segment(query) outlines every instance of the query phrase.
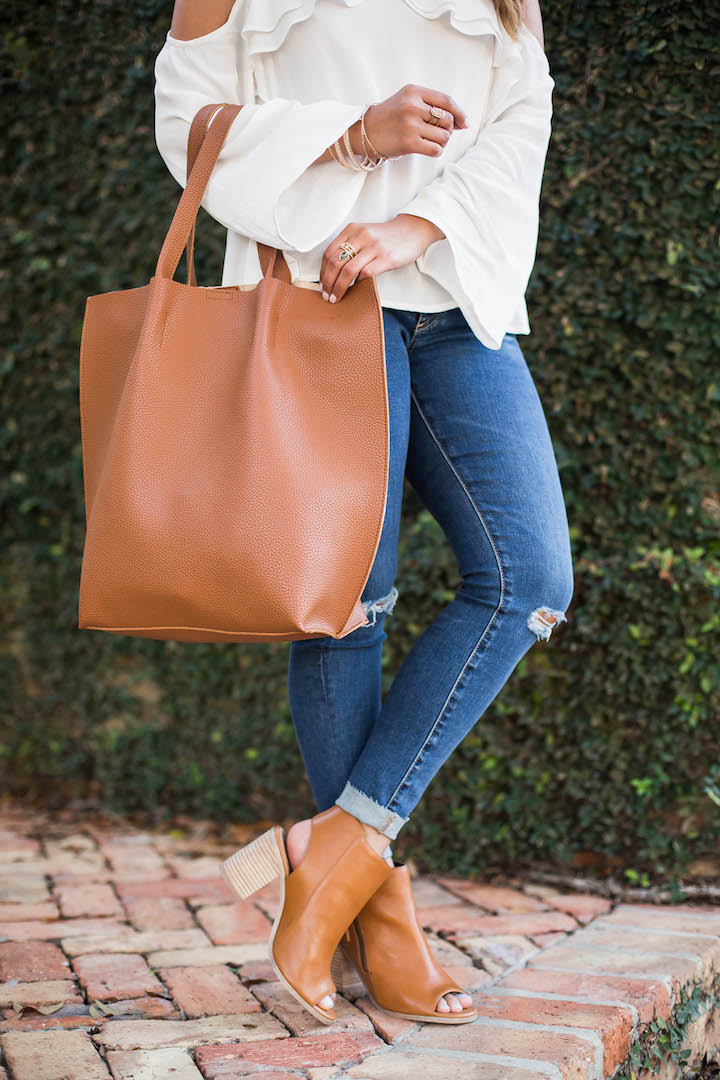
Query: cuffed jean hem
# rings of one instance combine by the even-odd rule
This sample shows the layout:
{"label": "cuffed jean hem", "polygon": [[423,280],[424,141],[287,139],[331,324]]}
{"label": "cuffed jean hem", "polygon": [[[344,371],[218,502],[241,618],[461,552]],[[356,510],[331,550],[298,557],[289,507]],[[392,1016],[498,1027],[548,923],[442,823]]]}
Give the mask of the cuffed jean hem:
{"label": "cuffed jean hem", "polygon": [[396,838],[401,828],[408,820],[378,803],[347,782],[344,788],[335,803],[348,813],[382,833],[390,839]]}

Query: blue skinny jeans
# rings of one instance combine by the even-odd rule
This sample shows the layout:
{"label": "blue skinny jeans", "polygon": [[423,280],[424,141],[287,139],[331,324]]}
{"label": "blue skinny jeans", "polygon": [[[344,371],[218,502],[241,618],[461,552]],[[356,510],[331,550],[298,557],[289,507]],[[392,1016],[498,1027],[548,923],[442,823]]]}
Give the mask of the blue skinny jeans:
{"label": "blue skinny jeans", "polygon": [[[566,510],[551,439],[539,395],[515,335],[507,333],[499,350],[490,350],[478,340],[458,307],[435,314],[383,307],[389,406],[390,456],[386,511],[380,541],[361,600],[371,622],[341,639],[326,637],[290,642],[288,680],[291,715],[318,811],[336,804],[393,840],[407,820],[436,773],[497,695],[524,654],[563,620],[573,592],[573,571]],[[458,563],[460,582],[454,597],[413,643],[385,697],[381,699],[381,656],[386,618],[395,605],[401,501],[405,476],[445,533]]]}

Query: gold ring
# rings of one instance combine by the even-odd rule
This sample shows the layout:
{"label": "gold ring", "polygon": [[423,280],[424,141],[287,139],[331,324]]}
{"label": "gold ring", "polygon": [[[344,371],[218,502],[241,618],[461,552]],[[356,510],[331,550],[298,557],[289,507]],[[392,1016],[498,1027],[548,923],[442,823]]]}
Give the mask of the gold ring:
{"label": "gold ring", "polygon": [[343,242],[340,248],[339,260],[342,261],[355,257],[358,253],[349,242]]}
{"label": "gold ring", "polygon": [[444,110],[436,106],[432,106],[430,110],[431,119],[428,122],[434,125],[439,124],[439,121],[444,118],[446,114]]}

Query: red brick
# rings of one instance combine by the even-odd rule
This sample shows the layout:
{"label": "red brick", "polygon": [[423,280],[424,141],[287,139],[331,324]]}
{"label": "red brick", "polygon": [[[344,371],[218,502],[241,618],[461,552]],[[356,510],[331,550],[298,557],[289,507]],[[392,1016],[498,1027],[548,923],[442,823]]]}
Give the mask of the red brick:
{"label": "red brick", "polygon": [[10,985],[0,985],[0,1007],[4,1008],[14,1005],[30,1006],[35,1005],[49,1005],[69,1002],[82,1003],[82,999],[77,988],[71,979],[67,978],[63,980],[39,981],[23,983],[12,980]]}
{"label": "red brick", "polygon": [[377,1033],[386,1043],[391,1044],[417,1027],[416,1023],[396,1017],[374,1005],[368,996],[363,996],[356,999],[355,1006],[367,1015]]}
{"label": "red brick", "polygon": [[[280,908],[282,895],[282,884],[279,879],[275,879],[266,886],[254,894],[252,898],[254,903],[265,913],[268,918],[274,920]],[[233,899],[238,899],[235,895]]]}
{"label": "red brick", "polygon": [[469,993],[486,987],[492,981],[493,977],[490,973],[474,966],[460,965],[443,965],[443,970],[447,973],[448,977],[456,982],[459,988]]}
{"label": "red brick", "polygon": [[419,912],[420,920],[424,927],[456,937],[462,935],[534,934],[555,931],[575,930],[577,926],[576,921],[564,913],[555,911],[538,912],[527,914],[512,914],[497,916],[485,915],[470,908],[461,908],[454,905],[438,908],[423,909]]}
{"label": "red brick", "polygon": [[288,1033],[275,1018],[264,1012],[214,1016],[193,1020],[117,1020],[105,1025],[94,1040],[108,1050],[158,1049],[173,1046],[188,1049],[208,1045],[218,1046],[222,1044],[236,1043],[240,1040],[264,1042],[286,1041]]}
{"label": "red brick", "polygon": [[152,1051],[137,1050],[114,1052],[108,1053],[108,1062],[115,1080],[203,1080],[187,1051],[176,1048],[166,1048]]}
{"label": "red brick", "polygon": [[516,1021],[528,1024],[539,1024],[581,1028],[596,1032],[603,1041],[605,1074],[612,1072],[627,1056],[633,1024],[632,1010],[616,1006],[571,1002],[553,999],[497,994],[490,993],[474,997],[474,1003],[480,1015],[502,1020]]}
{"label": "red brick", "polygon": [[40,922],[24,922],[4,924],[0,924],[0,937],[11,937],[16,941],[43,940],[53,940],[75,936],[95,934],[109,934],[128,929],[125,925],[113,919],[75,919],[48,923]]}
{"label": "red brick", "polygon": [[124,905],[129,919],[138,930],[149,930],[158,929],[171,930],[192,929],[195,925],[192,914],[184,902],[178,898],[163,896],[151,898],[126,900]]}
{"label": "red brick", "polygon": [[12,830],[2,828],[0,831],[0,850],[5,855],[16,854],[21,855],[25,855],[29,853],[35,854],[39,852],[39,845],[37,841],[26,837]]}
{"label": "red brick", "polygon": [[0,943],[0,981],[17,979],[23,982],[67,979],[70,966],[64,955],[58,946],[50,943],[33,941],[31,942],[10,942]]}
{"label": "red brick", "polygon": [[242,964],[239,969],[239,973],[242,980],[250,985],[259,982],[267,982],[277,980],[277,976],[269,960],[253,960]]}
{"label": "red brick", "polygon": [[686,907],[647,905],[620,905],[609,914],[598,920],[601,924],[620,924],[642,928],[657,929],[686,932],[692,932],[720,936],[720,914],[716,917],[703,912],[695,911]]}
{"label": "red brick", "polygon": [[568,936],[565,932],[549,932],[547,933],[530,935],[532,942],[540,948],[544,948],[546,946],[555,943]]}
{"label": "red brick", "polygon": [[12,876],[8,873],[0,873],[0,902],[11,904],[21,904],[25,905],[46,903],[50,898],[48,886],[44,876]]}
{"label": "red brick", "polygon": [[198,908],[196,913],[197,921],[216,945],[242,944],[268,941],[271,929],[271,924],[263,913],[249,901],[231,904]]}
{"label": "red brick", "polygon": [[137,845],[111,841],[101,844],[101,850],[112,866],[114,874],[121,878],[144,877],[159,881],[170,874],[163,858],[149,844]]}
{"label": "red brick", "polygon": [[114,1001],[109,1006],[112,1011],[112,1018],[123,1019],[180,1019],[180,1014],[173,1001],[167,997],[144,995],[144,996]]}
{"label": "red brick", "polygon": [[536,1031],[499,1025],[488,1025],[480,1020],[472,1024],[463,1025],[460,1038],[454,1025],[423,1024],[417,1032],[409,1035],[403,1042],[403,1047],[442,1049],[458,1051],[460,1044],[464,1052],[525,1059],[555,1064],[564,1080],[586,1080],[595,1056],[595,1048],[592,1041],[578,1036],[542,1029]]}
{"label": "red brick", "polygon": [[357,1009],[342,997],[338,995],[335,1004],[336,1020],[333,1024],[326,1025],[310,1014],[278,981],[259,985],[253,987],[253,993],[267,1010],[272,1012],[294,1036],[305,1037],[321,1031],[327,1034],[344,1031],[371,1030],[372,1026],[367,1015]]}
{"label": "red brick", "polygon": [[496,913],[514,912],[520,914],[546,910],[546,905],[541,901],[518,890],[500,886],[486,885],[479,883],[442,877],[438,879],[441,885],[459,897],[475,905]]}
{"label": "red brick", "polygon": [[[664,932],[655,930],[642,935],[641,947],[657,952],[678,955],[694,954],[701,958],[705,969],[714,962],[720,967],[720,939],[687,932]],[[590,945],[620,950],[638,948],[638,934],[636,928],[623,926],[611,927],[608,923],[601,927],[594,924],[573,938],[579,946]]]}
{"label": "red brick", "polygon": [[46,1016],[30,1011],[16,1017],[3,1019],[0,1023],[0,1034],[16,1031],[20,1032],[83,1029],[93,1029],[105,1023],[107,1018],[103,1017],[93,1018],[86,1006],[70,1006],[71,1011],[67,1013],[61,1012]]}
{"label": "red brick", "polygon": [[538,950],[530,940],[520,935],[499,935],[491,937],[471,937],[458,939],[461,947],[477,961],[481,963],[483,968],[494,976],[498,976],[528,960],[532,956],[538,954]]}
{"label": "red brick", "polygon": [[258,1001],[225,965],[201,967],[162,969],[159,973],[162,980],[171,992],[173,997],[188,1018],[193,1019],[208,1016],[262,1011]]}
{"label": "red brick", "polygon": [[221,858],[210,856],[195,857],[179,855],[167,856],[167,863],[178,877],[186,879],[201,880],[211,879],[220,873]]}
{"label": "red brick", "polygon": [[657,980],[616,976],[605,976],[573,972],[554,971],[537,968],[527,968],[507,974],[499,981],[498,986],[547,993],[586,997],[607,1001],[625,1001],[637,1008],[641,1021],[645,1022],[651,1019],[655,1013],[663,1019],[668,1019],[670,1010],[667,987]]}
{"label": "red brick", "polygon": [[[514,1065],[493,1064],[486,1061],[471,1061],[461,1053],[448,1056],[429,1053],[404,1053],[401,1048],[396,1048],[392,1053],[382,1052],[366,1059],[362,1064],[353,1067],[343,1074],[343,1080],[414,1080],[418,1078],[425,1080],[547,1080],[547,1073]],[[336,1080],[333,1075],[326,1080]]]}
{"label": "red brick", "polygon": [[59,915],[56,905],[51,902],[33,904],[0,904],[0,922],[5,924],[15,922],[50,920],[58,919]]}
{"label": "red brick", "polygon": [[108,1080],[109,1072],[87,1034],[82,1032],[60,1031],[41,1032],[15,1032],[4,1034],[0,1040],[11,1074],[18,1080]]}
{"label": "red brick", "polygon": [[86,936],[75,936],[61,939],[64,952],[72,956],[102,952],[110,954],[121,953],[148,953],[160,950],[173,950],[194,949],[212,946],[204,932],[198,928],[187,930],[165,931],[136,931],[128,926],[124,926],[115,934],[93,934]]}
{"label": "red brick", "polygon": [[453,894],[436,882],[426,877],[420,877],[412,880],[412,891],[416,909],[443,906],[462,903],[460,898]]}
{"label": "red brick", "polygon": [[697,961],[654,951],[642,951],[598,949],[592,946],[582,947],[570,940],[540,952],[530,958],[527,964],[551,970],[567,970],[617,974],[622,975],[656,975],[661,974],[671,977],[675,984],[688,981],[695,975]]}
{"label": "red brick", "polygon": [[149,954],[148,961],[152,968],[195,967],[204,967],[219,964],[230,964],[236,967],[241,967],[247,963],[259,960],[267,954],[267,945],[253,944],[226,946],[216,946],[209,944],[204,947],[179,948],[162,950]]}
{"label": "red brick", "polygon": [[322,1034],[286,1040],[262,1040],[233,1045],[200,1047],[196,1052],[196,1060],[206,1080],[217,1080],[244,1075],[238,1070],[235,1074],[231,1070],[233,1061],[241,1064],[254,1063],[270,1067],[277,1066],[293,1069],[301,1069],[313,1066],[332,1066],[340,1067],[357,1061],[385,1045],[377,1036],[369,1032],[352,1032],[323,1036]]}
{"label": "red brick", "polygon": [[79,886],[64,886],[55,890],[62,913],[65,918],[115,916],[122,916],[122,912],[117,898],[112,888],[106,884],[96,884]]}
{"label": "red brick", "polygon": [[586,923],[597,916],[610,911],[611,905],[609,900],[594,895],[574,894],[559,894],[546,897],[545,902],[548,906],[567,913],[582,923]]}
{"label": "red brick", "polygon": [[172,897],[183,899],[202,898],[204,903],[228,903],[238,898],[219,877],[208,880],[200,880],[169,878],[161,881],[123,880],[115,879],[116,888],[122,899],[135,899],[159,897]]}
{"label": "red brick", "polygon": [[165,992],[161,984],[152,973],[143,957],[130,954],[116,955],[85,955],[74,960],[74,968],[90,999],[110,1001],[141,996],[145,994],[161,994]]}

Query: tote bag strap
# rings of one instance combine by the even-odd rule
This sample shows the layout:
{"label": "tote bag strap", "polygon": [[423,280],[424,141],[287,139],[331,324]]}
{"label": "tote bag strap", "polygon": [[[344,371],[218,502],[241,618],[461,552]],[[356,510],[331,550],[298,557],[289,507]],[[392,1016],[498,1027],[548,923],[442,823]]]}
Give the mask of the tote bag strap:
{"label": "tote bag strap", "polygon": [[[231,107],[228,103],[210,103],[200,108],[193,119],[188,137],[186,177],[190,176],[208,129],[211,119],[217,110],[226,106]],[[264,276],[275,274],[279,279],[290,282],[291,276],[284,258],[280,257],[277,261],[277,270],[275,270],[274,248],[257,241],[259,259]],[[186,280],[188,285],[197,286],[194,263],[194,246],[196,221],[193,222],[186,247]],[[274,263],[272,267],[267,267],[270,260]]]}
{"label": "tote bag strap", "polygon": [[[158,258],[155,276],[173,279],[184,247],[189,251],[188,268],[188,284],[195,284],[194,266],[192,257],[196,219],[211,174],[231,126],[243,106],[224,103],[206,105],[198,111],[191,127],[188,150],[188,171],[185,188],[180,199]],[[257,242],[265,277],[272,277],[277,263],[277,277],[290,282],[290,271],[283,257],[276,260],[277,249]]]}

